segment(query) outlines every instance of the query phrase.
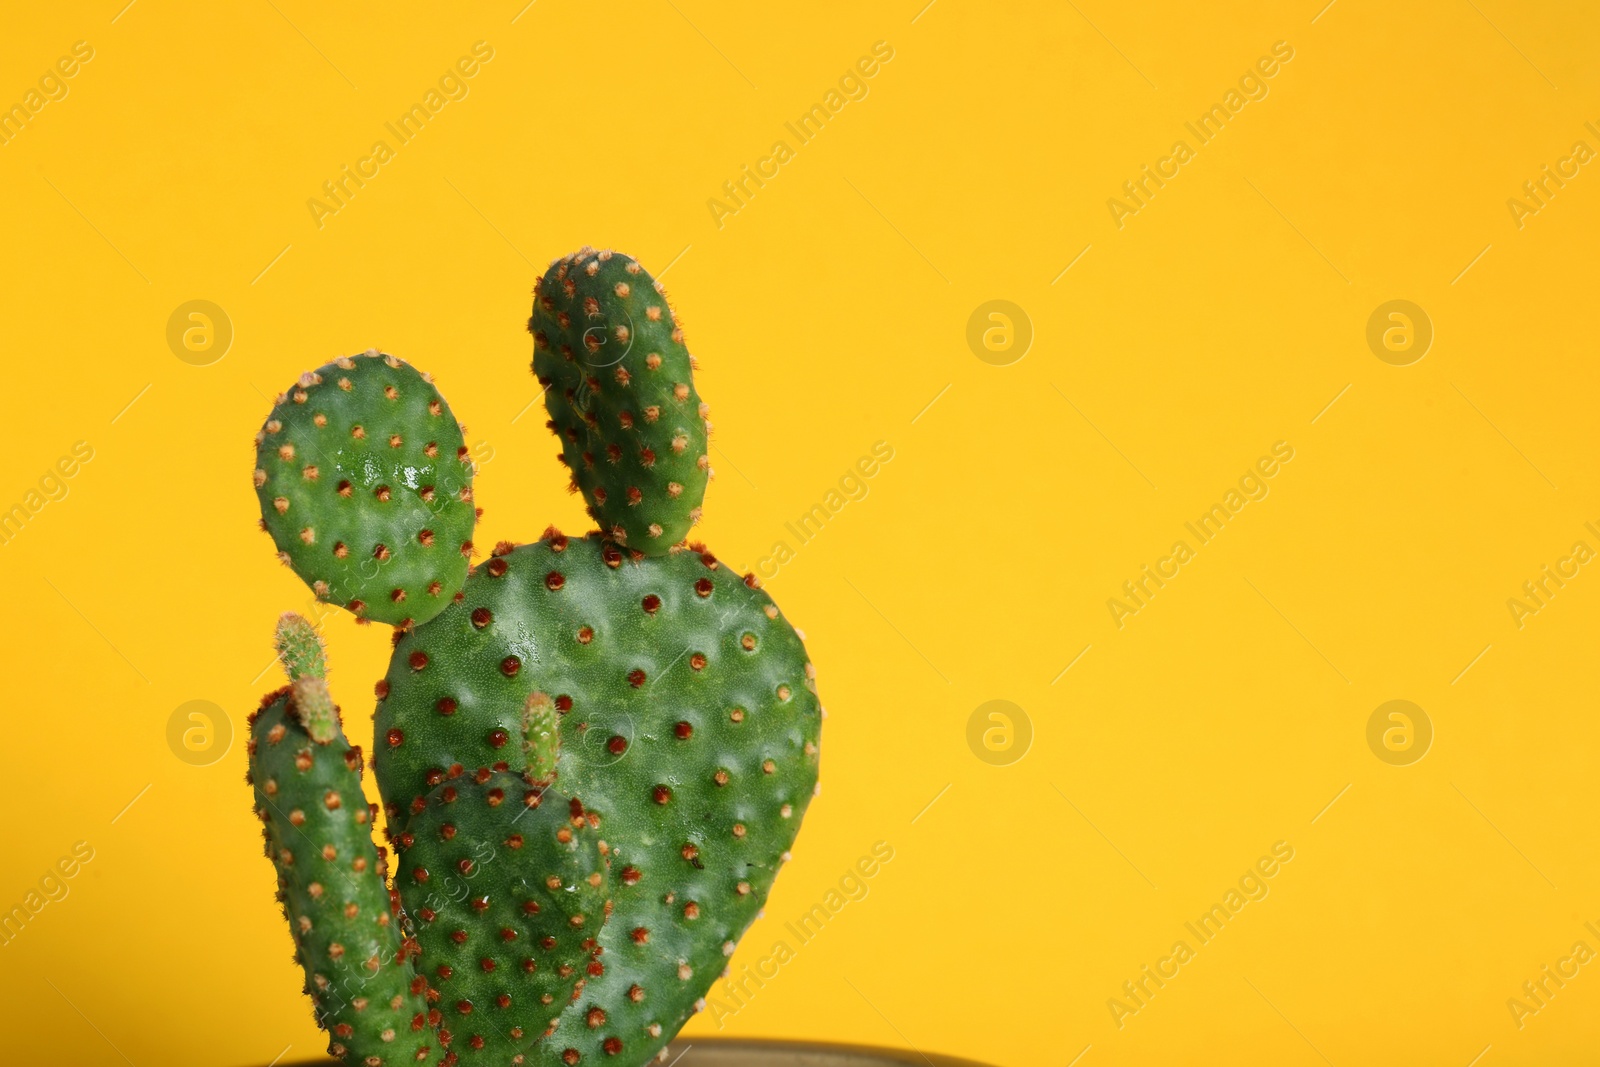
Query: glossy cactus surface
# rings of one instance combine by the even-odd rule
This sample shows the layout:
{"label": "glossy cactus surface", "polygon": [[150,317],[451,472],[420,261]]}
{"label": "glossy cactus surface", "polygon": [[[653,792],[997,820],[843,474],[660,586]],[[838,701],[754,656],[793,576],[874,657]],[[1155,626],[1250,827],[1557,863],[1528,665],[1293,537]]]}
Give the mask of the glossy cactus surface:
{"label": "glossy cactus surface", "polygon": [[644,554],[659,555],[684,539],[699,517],[710,471],[707,411],[692,382],[694,362],[685,344],[683,330],[660,285],[632,258],[610,252],[586,249],[554,261],[536,285],[529,328],[534,337],[533,371],[543,387],[551,427],[562,443],[560,458],[604,534],[617,543]]}
{"label": "glossy cactus surface", "polygon": [[395,624],[426,621],[447,605],[466,577],[476,516],[472,495],[473,466],[459,424],[430,380],[402,360],[376,352],[340,359],[304,375],[278,400],[258,436],[254,479],[264,525],[285,561],[323,600],[344,606],[362,618]]}

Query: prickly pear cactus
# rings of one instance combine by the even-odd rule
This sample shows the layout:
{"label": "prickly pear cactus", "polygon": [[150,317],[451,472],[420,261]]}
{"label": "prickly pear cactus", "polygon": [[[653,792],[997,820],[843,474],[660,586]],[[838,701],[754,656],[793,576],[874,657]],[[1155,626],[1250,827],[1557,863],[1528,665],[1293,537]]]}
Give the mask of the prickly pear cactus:
{"label": "prickly pear cactus", "polygon": [[[519,712],[532,692],[553,694],[562,744],[554,781],[582,804],[609,846],[613,911],[599,938],[603,970],[584,989],[576,1024],[563,1020],[556,1043],[584,1054],[659,1048],[692,1013],[761,905],[789,849],[816,782],[820,711],[802,641],[766,594],[700,549],[636,559],[596,535],[574,540],[552,532],[539,542],[497,553],[468,577],[461,601],[399,639],[380,692],[375,769],[392,818],[430,810],[428,791],[460,770],[501,765],[524,771]],[[399,888],[410,909],[415,893],[402,877]]]}
{"label": "prickly pear cactus", "polygon": [[[821,710],[803,640],[752,576],[736,576],[702,546],[679,543],[698,515],[707,476],[706,424],[676,319],[647,273],[629,257],[586,250],[554,262],[535,290],[535,360],[565,459],[602,530],[572,539],[550,528],[536,543],[503,544],[462,578],[421,571],[434,556],[407,557],[424,583],[438,582],[443,603],[426,618],[414,612],[396,635],[389,671],[377,684],[375,770],[396,858],[393,971],[407,995],[428,1002],[419,1027],[444,1053],[443,1064],[638,1067],[660,1051],[695,1010],[763,905],[816,787]],[[281,726],[313,746],[343,744],[326,687],[311,684],[279,698]],[[321,648],[290,642],[283,656],[299,674],[321,676]],[[353,525],[380,523],[384,501],[362,497],[343,515]],[[345,1039],[338,1045],[348,1063],[367,1063],[365,1048]]]}
{"label": "prickly pear cactus", "polygon": [[268,855],[278,874],[278,897],[289,923],[319,1023],[330,1033],[329,1053],[345,1062],[375,1066],[435,1062],[438,1040],[428,1019],[424,988],[407,957],[417,950],[407,941],[397,901],[387,888],[383,851],[374,847],[370,823],[373,814],[361,790],[362,754],[344,740],[325,680],[320,643],[306,620],[290,615],[279,622],[278,643],[292,686],[268,695],[250,721],[248,780],[252,783]]}
{"label": "prickly pear cactus", "polygon": [[473,468],[460,426],[432,382],[403,361],[373,350],[362,356],[340,359],[304,375],[278,400],[258,436],[254,481],[266,530],[271,534],[283,560],[324,600],[344,606],[362,618],[399,625],[428,620],[448,604],[466,576],[476,515],[472,495]]}
{"label": "prickly pear cactus", "polygon": [[633,258],[588,248],[554,261],[536,285],[529,328],[535,339],[533,370],[544,389],[551,427],[563,444],[560,459],[589,505],[589,512],[612,541],[639,552],[657,556],[682,540],[699,517],[709,472],[707,407],[698,398],[692,379],[693,359],[685,346],[682,327],[658,284]]}
{"label": "prickly pear cactus", "polygon": [[605,865],[599,833],[587,821],[581,805],[512,773],[484,771],[436,786],[396,840],[400,855],[395,878],[417,927],[419,967],[439,994],[443,1019],[440,1039],[469,1062],[511,1064],[555,1028],[558,1018],[600,968],[598,934],[609,910]]}

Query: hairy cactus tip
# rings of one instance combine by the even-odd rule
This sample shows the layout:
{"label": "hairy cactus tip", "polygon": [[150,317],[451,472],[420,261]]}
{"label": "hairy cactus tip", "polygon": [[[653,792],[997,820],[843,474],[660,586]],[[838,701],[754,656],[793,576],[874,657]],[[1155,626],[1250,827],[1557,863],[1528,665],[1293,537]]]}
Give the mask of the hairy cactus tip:
{"label": "hairy cactus tip", "polygon": [[546,784],[553,780],[560,749],[559,720],[554,703],[548,694],[536,691],[526,699],[523,714],[523,744],[528,766],[527,774],[533,781]]}
{"label": "hairy cactus tip", "polygon": [[319,744],[326,745],[339,736],[340,726],[338,715],[327,683],[325,651],[320,637],[307,619],[292,612],[281,615],[275,634],[275,646],[280,660],[290,681],[294,708],[309,736]]}

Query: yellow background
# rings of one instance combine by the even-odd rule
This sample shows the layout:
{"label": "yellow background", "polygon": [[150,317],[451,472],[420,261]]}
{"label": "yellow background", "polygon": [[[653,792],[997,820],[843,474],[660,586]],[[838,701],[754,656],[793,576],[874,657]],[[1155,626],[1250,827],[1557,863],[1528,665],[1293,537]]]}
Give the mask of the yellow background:
{"label": "yellow background", "polygon": [[[881,439],[895,456],[767,585],[808,637],[827,711],[821,793],[766,912],[733,961],[752,962],[879,840],[896,856],[722,1031],[913,1046],[1009,1066],[1195,1063],[1542,1065],[1588,1062],[1600,1040],[1600,964],[1590,963],[1519,1030],[1505,1002],[1600,924],[1594,562],[1519,629],[1506,602],[1600,524],[1593,285],[1600,184],[1592,163],[1519,229],[1505,202],[1600,124],[1595,13],[1494,0],[1200,4],[839,2],[774,9],[699,0],[508,0],[445,13],[424,5],[111,1],[9,12],[0,45],[0,103],[19,99],[79,39],[95,56],[0,154],[6,438],[0,508],[20,501],[77,440],[96,455],[0,552],[6,687],[0,904],[9,909],[80,839],[96,856],[0,955],[9,1062],[230,1066],[319,1051],[260,852],[237,733],[267,687],[271,620],[308,597],[255,527],[250,440],[276,391],[331,357],[379,345],[432,371],[482,449],[480,544],[586,527],[542,426],[523,325],[536,272],[582,243],[621,248],[661,272],[686,320],[717,430],[703,537],[726,559],[750,568]],[[1105,604],[1280,439],[1295,459],[1139,613],[1118,630]],[[1269,887],[1120,1030],[1106,1005],[1279,840],[1296,850]],[[1105,204],[1281,40],[1295,58],[1121,230]],[[306,204],[481,39],[495,57],[320,230]],[[879,41],[895,50],[867,87],[720,229],[708,204]],[[336,685],[358,740],[389,642],[338,614],[327,622]],[[1391,298],[1425,308],[1436,337],[1420,363],[1391,367],[1366,346],[1367,316]],[[1391,698],[1423,707],[1436,734],[1421,762],[1390,767],[1367,748],[1367,717]],[[227,708],[236,743],[209,767],[180,762],[166,742],[169,716],[190,699]],[[1033,725],[1032,749],[1009,767],[983,763],[967,745],[969,715],[991,699],[1015,701]],[[991,298],[1022,306],[1036,334],[1024,359],[995,367],[967,348],[967,318]],[[167,317],[193,298],[223,307],[236,336],[220,362],[193,367],[167,347]]]}

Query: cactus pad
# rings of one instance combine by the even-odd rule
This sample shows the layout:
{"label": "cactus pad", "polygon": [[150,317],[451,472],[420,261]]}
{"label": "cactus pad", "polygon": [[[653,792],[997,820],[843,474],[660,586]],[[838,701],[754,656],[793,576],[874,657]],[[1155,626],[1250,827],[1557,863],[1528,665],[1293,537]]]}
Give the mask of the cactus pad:
{"label": "cactus pad", "polygon": [[529,328],[535,339],[533,371],[543,386],[551,427],[562,442],[561,459],[607,537],[633,550],[656,556],[682,540],[698,518],[709,474],[707,410],[694,390],[693,360],[684,344],[682,327],[658,284],[629,256],[586,249],[554,261],[536,285]]}
{"label": "cactus pad", "polygon": [[613,913],[599,937],[603,972],[589,981],[551,1039],[551,1049],[589,1061],[636,1065],[663,1046],[695,1008],[761,906],[789,849],[816,782],[820,713],[802,640],[755,583],[731,573],[707,552],[687,548],[638,560],[596,535],[572,540],[551,531],[541,542],[499,550],[468,577],[461,602],[400,637],[380,692],[375,769],[391,818],[430,811],[428,793],[457,769],[496,765],[522,770],[521,717],[532,693],[550,693],[561,724],[555,788],[580,800],[608,846]]}
{"label": "cactus pad", "polygon": [[309,584],[319,599],[342,605],[364,618],[401,625],[433,618],[459,589],[468,567],[476,515],[472,497],[473,469],[460,426],[432,382],[403,361],[375,352],[341,359],[306,374],[276,404],[258,436],[255,481],[265,528],[272,536],[282,559]]}
{"label": "cactus pad", "polygon": [[420,968],[438,992],[442,1019],[440,1039],[464,1064],[510,1064],[530,1053],[592,977],[602,972],[597,938],[609,908],[599,834],[587,821],[581,804],[532,785],[519,775],[485,770],[438,786],[398,838],[397,886],[416,925]]}
{"label": "cactus pad", "polygon": [[416,948],[405,939],[397,901],[387,888],[384,853],[372,843],[370,810],[361,789],[362,754],[337,734],[327,743],[316,743],[303,727],[291,688],[270,694],[250,720],[249,771],[268,856],[277,871],[278,896],[289,922],[318,1021],[330,1034],[329,1053],[344,1063],[375,1067],[436,1061],[437,1040],[427,1019],[425,984],[416,978],[407,954]]}

